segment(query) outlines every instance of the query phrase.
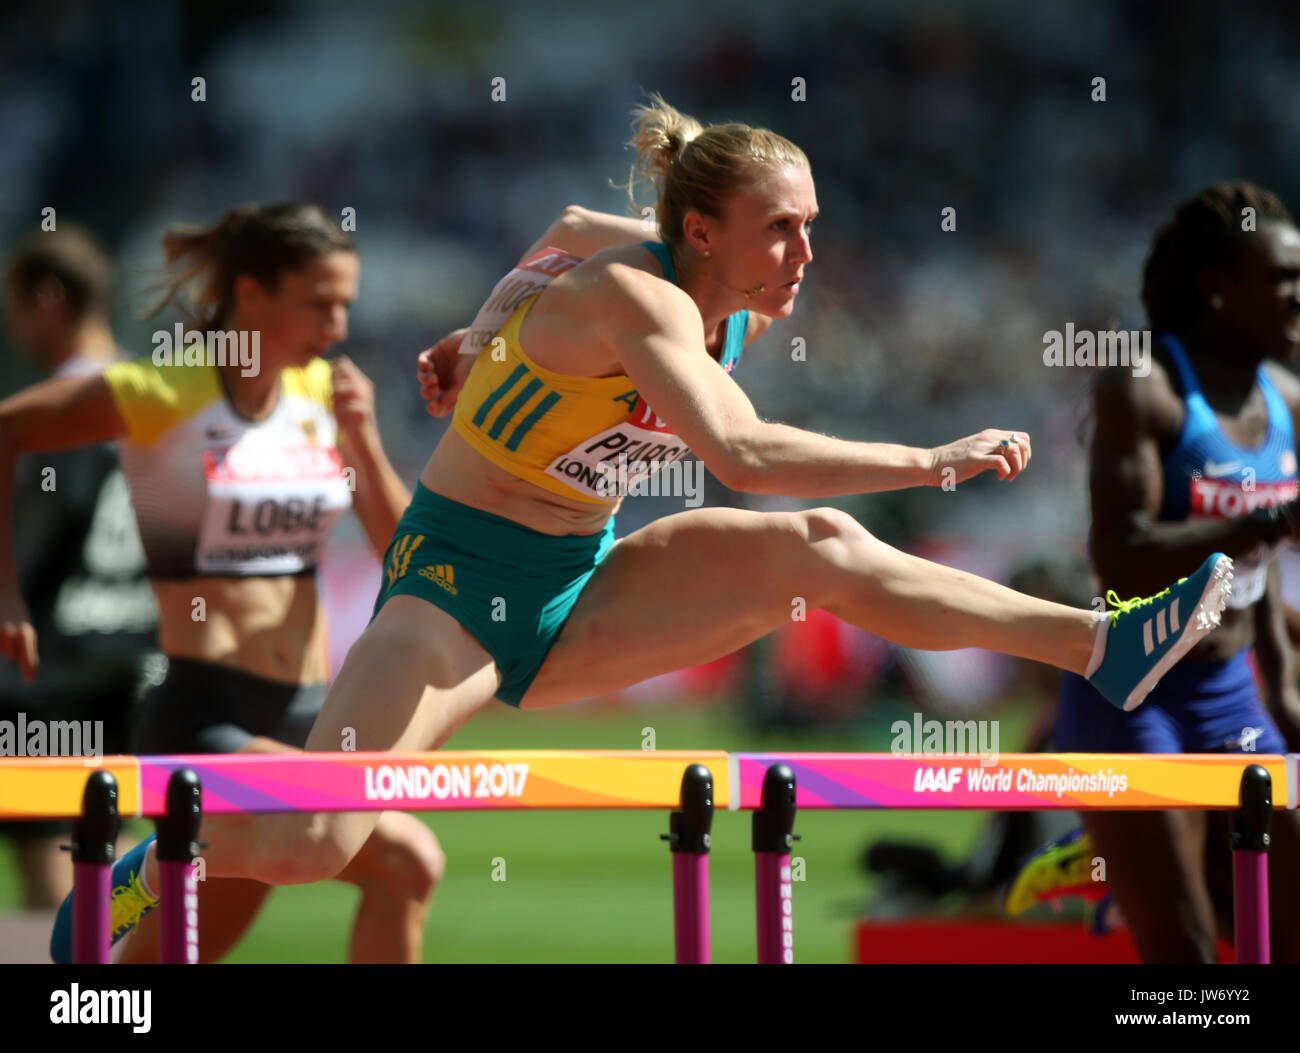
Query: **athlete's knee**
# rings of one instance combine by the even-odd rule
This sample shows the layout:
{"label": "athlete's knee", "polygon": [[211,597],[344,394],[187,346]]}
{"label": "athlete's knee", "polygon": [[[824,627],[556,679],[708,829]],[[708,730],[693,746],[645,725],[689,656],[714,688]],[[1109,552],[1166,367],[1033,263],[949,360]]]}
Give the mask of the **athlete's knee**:
{"label": "athlete's knee", "polygon": [[854,572],[871,571],[875,552],[883,549],[883,545],[849,514],[834,508],[821,507],[792,514],[789,520],[796,546],[793,556],[785,565],[789,573],[797,576],[798,584],[813,606],[833,610],[841,600]]}
{"label": "athlete's knee", "polygon": [[356,871],[360,883],[369,888],[382,888],[386,895],[421,902],[431,899],[445,872],[446,857],[432,830],[414,816],[398,812],[385,812],[381,817],[374,832],[358,856]]}
{"label": "athlete's knee", "polygon": [[831,507],[820,507],[797,513],[807,541],[812,544],[824,541],[857,542],[869,540],[873,537],[854,517],[844,511]]}
{"label": "athlete's knee", "polygon": [[869,567],[874,554],[884,551],[885,547],[851,515],[836,508],[822,507],[797,513],[801,535],[817,566],[837,573],[852,568],[861,570]]}

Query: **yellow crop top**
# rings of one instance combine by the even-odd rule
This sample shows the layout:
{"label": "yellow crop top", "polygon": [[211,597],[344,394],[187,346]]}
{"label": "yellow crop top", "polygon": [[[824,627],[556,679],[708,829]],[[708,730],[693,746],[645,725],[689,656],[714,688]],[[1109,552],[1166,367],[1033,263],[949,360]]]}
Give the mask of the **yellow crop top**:
{"label": "yellow crop top", "polygon": [[[499,282],[462,343],[462,354],[478,347],[478,356],[458,398],[453,417],[453,428],[484,457],[515,476],[552,493],[596,504],[616,504],[619,486],[637,482],[691,452],[647,404],[626,376],[580,377],[556,373],[531,361],[520,346],[519,334],[524,318],[550,281],[582,260],[549,247],[533,255]],[[730,374],[741,356],[749,315],[742,311],[729,317],[721,365]],[[659,242],[644,243],[660,260],[666,278],[676,281],[670,254]]]}

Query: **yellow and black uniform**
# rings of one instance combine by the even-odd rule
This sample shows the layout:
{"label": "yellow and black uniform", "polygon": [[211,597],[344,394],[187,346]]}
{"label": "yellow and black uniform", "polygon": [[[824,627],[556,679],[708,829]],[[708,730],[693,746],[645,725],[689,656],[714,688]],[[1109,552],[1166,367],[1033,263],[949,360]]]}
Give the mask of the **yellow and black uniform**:
{"label": "yellow and black uniform", "polygon": [[[127,431],[119,446],[121,464],[131,491],[150,579],[200,579],[213,576],[264,577],[314,573],[330,529],[351,502],[351,491],[337,450],[330,367],[323,359],[281,372],[278,403],[267,418],[253,422],[240,417],[230,405],[215,365],[158,363],[146,358],[112,365],[104,375]],[[256,734],[301,747],[323,702],[326,685],[282,683],[211,663],[169,656],[167,678],[143,698],[130,742],[135,753],[232,752]]]}
{"label": "yellow and black uniform", "polygon": [[324,360],[282,371],[280,397],[273,412],[262,421],[249,421],[236,414],[224,394],[217,368],[207,365],[161,365],[142,359],[113,365],[104,374],[127,431],[119,446],[122,465],[130,487],[151,578],[185,578],[208,575],[269,576],[313,571],[330,528],[351,504],[351,494],[335,444],[336,428],[331,406],[331,369]]}
{"label": "yellow and black uniform", "polygon": [[[510,473],[546,491],[593,504],[613,507],[625,490],[691,451],[651,409],[626,376],[582,377],[557,373],[532,362],[520,344],[519,334],[524,318],[553,279],[583,261],[548,247],[531,256],[498,283],[465,337],[460,351],[478,353],[456,405],[452,426],[478,453]],[[479,640],[498,665],[504,679],[496,697],[517,706],[535,677],[593,571],[614,543],[614,517],[596,535],[551,536],[418,488],[398,527],[385,561],[384,579],[375,612],[394,594],[416,595],[447,611]],[[728,319],[721,366],[730,374],[742,355],[749,313],[740,311]],[[670,254],[661,243],[643,243],[658,258],[666,280],[676,281]]]}

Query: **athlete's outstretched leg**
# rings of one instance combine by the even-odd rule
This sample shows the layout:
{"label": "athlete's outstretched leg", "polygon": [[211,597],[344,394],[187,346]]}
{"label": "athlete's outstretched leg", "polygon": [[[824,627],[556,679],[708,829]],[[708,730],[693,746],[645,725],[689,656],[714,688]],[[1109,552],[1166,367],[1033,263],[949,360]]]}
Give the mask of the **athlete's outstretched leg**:
{"label": "athlete's outstretched leg", "polygon": [[787,622],[798,609],[824,608],[851,623],[902,646],[935,650],[980,647],[1086,674],[1098,648],[1098,614],[1026,596],[985,579],[905,554],[877,540],[845,512],[821,508],[793,514],[756,513],[730,509],[705,509],[664,517],[620,541],[597,569],[522,704],[531,709],[618,690],[665,672],[707,662],[733,651]]}

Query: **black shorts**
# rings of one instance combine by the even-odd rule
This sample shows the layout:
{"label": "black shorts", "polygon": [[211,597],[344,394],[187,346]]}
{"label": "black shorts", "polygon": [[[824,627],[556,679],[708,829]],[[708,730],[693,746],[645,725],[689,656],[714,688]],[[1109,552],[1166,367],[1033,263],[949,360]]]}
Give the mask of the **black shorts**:
{"label": "black shorts", "polygon": [[128,745],[132,755],[236,752],[257,735],[302,748],[323,704],[327,689],[325,684],[296,685],[271,680],[215,664],[171,657],[164,681],[146,692],[137,710]]}

